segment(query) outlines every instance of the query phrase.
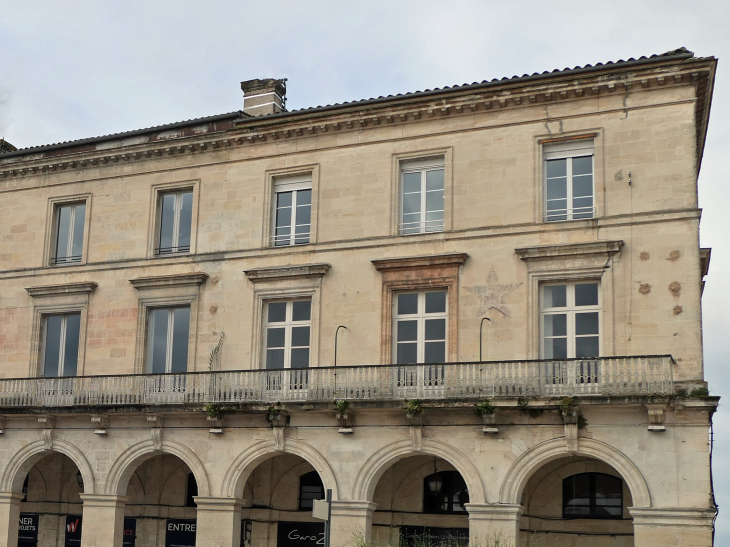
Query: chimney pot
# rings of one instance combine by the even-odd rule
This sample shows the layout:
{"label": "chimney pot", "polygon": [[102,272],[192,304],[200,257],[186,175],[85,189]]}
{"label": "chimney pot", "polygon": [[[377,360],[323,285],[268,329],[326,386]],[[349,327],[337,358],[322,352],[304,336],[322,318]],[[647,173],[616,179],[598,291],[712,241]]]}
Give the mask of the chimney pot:
{"label": "chimney pot", "polygon": [[245,81],[240,84],[244,95],[244,99],[243,112],[252,116],[262,116],[274,114],[286,111],[285,105],[286,99],[286,79],[279,79],[268,78],[264,79],[257,79]]}

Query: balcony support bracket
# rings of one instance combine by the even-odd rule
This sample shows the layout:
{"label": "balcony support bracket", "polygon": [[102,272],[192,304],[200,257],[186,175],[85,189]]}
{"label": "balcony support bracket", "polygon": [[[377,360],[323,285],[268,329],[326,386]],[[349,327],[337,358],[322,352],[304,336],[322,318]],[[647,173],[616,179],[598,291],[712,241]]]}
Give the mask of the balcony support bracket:
{"label": "balcony support bracket", "polygon": [[38,422],[43,425],[42,435],[44,446],[46,450],[53,450],[53,437],[55,426],[55,417],[48,415],[38,416]]}
{"label": "balcony support bracket", "polygon": [[566,448],[568,452],[572,454],[577,453],[578,449],[578,425],[579,409],[571,409],[571,410],[562,412],[566,442]]}
{"label": "balcony support bracket", "polygon": [[653,432],[663,432],[667,430],[664,424],[665,420],[665,409],[666,405],[662,404],[646,404],[649,422],[648,431]]}
{"label": "balcony support bracket", "polygon": [[147,421],[151,426],[151,436],[153,444],[153,449],[156,451],[161,451],[162,447],[162,437],[163,419],[161,416],[154,414],[148,414],[147,417]]}
{"label": "balcony support bracket", "polygon": [[94,434],[103,436],[108,434],[108,416],[101,414],[91,415],[91,422],[95,425],[95,429]]}

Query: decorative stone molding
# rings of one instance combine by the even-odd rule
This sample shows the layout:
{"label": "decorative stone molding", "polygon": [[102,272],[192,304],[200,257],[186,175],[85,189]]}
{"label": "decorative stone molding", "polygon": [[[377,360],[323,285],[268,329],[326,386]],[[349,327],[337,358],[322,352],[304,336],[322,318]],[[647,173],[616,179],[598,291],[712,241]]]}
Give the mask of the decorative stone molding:
{"label": "decorative stone molding", "polygon": [[500,431],[496,425],[496,411],[490,413],[482,413],[482,417],[484,425],[482,432],[486,434],[496,434]]}
{"label": "decorative stone molding", "polygon": [[215,416],[207,416],[207,420],[210,425],[209,433],[218,435],[219,434],[223,434],[224,421],[224,417],[220,415]]}
{"label": "decorative stone molding", "polygon": [[108,431],[109,423],[108,416],[101,414],[91,415],[91,421],[96,427],[94,434],[99,435],[107,435]]}
{"label": "decorative stone molding", "polygon": [[354,417],[354,413],[348,409],[343,411],[338,411],[336,414],[336,418],[338,422],[339,426],[338,433],[345,434],[351,434],[355,431],[353,429]]}
{"label": "decorative stone molding", "polygon": [[575,454],[578,450],[578,424],[579,412],[577,409],[573,409],[567,412],[562,411],[562,418],[564,423],[564,427],[566,442],[566,449],[569,454]]}
{"label": "decorative stone molding", "polygon": [[629,507],[628,510],[632,517],[634,522],[634,526],[668,526],[672,527],[683,526],[702,526],[711,527],[715,514],[715,510],[710,509],[672,507],[668,508],[664,507],[660,508],[648,507]]}
{"label": "decorative stone molding", "polygon": [[195,285],[198,286],[204,283],[208,276],[205,272],[196,272],[194,273],[187,273],[159,276],[142,277],[129,280],[132,285],[137,289],[154,289],[170,287],[187,286]]}
{"label": "decorative stone molding", "polygon": [[424,412],[406,412],[406,418],[409,424],[409,435],[411,442],[412,449],[416,452],[420,452],[422,448],[422,428],[424,424],[424,420],[425,416]]}
{"label": "decorative stone molding", "polygon": [[648,413],[649,425],[647,429],[651,432],[663,432],[667,429],[664,424],[665,418],[665,412],[666,404],[648,404],[646,407]]}
{"label": "decorative stone molding", "polygon": [[243,271],[249,280],[255,283],[261,281],[269,281],[281,279],[302,278],[320,278],[327,274],[332,265],[325,263],[318,263],[316,264],[262,268]]}
{"label": "decorative stone molding", "polygon": [[578,74],[573,71],[537,75],[528,77],[532,83],[540,82],[541,91],[526,83],[524,78],[502,80],[386,98],[283,113],[270,117],[255,117],[227,115],[195,124],[171,124],[176,128],[164,127],[136,131],[109,139],[92,139],[77,143],[69,143],[67,154],[43,156],[45,146],[20,152],[27,155],[5,160],[0,179],[117,165],[126,162],[139,162],[173,156],[216,152],[222,149],[288,139],[314,137],[331,132],[361,131],[366,128],[419,122],[423,120],[451,116],[472,116],[476,113],[527,107],[606,95],[622,95],[633,89],[694,85],[697,89],[697,112],[696,131],[700,142],[706,123],[710,96],[708,82],[712,77],[712,65],[702,62],[683,64],[677,61],[673,66],[615,67],[617,77],[608,77],[597,67],[587,67]]}
{"label": "decorative stone molding", "polygon": [[515,251],[519,258],[525,261],[560,258],[565,259],[575,257],[586,257],[592,255],[599,255],[608,257],[618,253],[623,245],[623,240],[614,240],[612,241],[605,241],[556,245],[545,245],[520,248],[516,248]]}
{"label": "decorative stone molding", "polygon": [[389,271],[411,271],[416,269],[437,268],[460,266],[464,264],[468,257],[468,253],[449,253],[451,254],[432,255],[411,257],[371,260],[371,262],[377,270],[382,272]]}
{"label": "decorative stone molding", "polygon": [[153,445],[153,449],[156,453],[162,450],[162,436],[163,420],[162,416],[151,414],[146,417],[147,422],[152,425],[151,432],[151,436]]}
{"label": "decorative stone molding", "polygon": [[268,414],[268,419],[272,427],[273,436],[275,451],[280,452],[284,451],[285,445],[285,427],[289,424],[290,416],[286,411],[280,411]]}
{"label": "decorative stone molding", "polygon": [[35,298],[40,297],[49,297],[63,295],[74,294],[87,295],[94,292],[98,285],[96,282],[90,281],[84,282],[77,282],[65,284],[28,287],[26,289],[30,296]]}
{"label": "decorative stone molding", "polygon": [[38,416],[38,423],[43,424],[42,437],[45,449],[48,450],[53,450],[53,437],[55,426],[55,417],[48,415]]}

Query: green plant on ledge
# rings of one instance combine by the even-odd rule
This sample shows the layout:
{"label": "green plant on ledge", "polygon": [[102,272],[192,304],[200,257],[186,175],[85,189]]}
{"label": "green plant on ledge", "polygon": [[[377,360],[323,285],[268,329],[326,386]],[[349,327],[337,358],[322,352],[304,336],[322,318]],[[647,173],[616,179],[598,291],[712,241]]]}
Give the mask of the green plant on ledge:
{"label": "green plant on ledge", "polygon": [[491,415],[495,413],[495,408],[493,404],[488,400],[482,402],[475,405],[474,409],[476,414],[483,416],[484,415]]}
{"label": "green plant on ledge", "polygon": [[696,388],[695,388],[690,392],[688,396],[691,398],[700,398],[709,397],[709,392],[707,387],[698,387]]}
{"label": "green plant on ledge", "polygon": [[560,409],[563,414],[568,414],[575,408],[576,404],[576,397],[566,397],[561,400],[559,405]]}
{"label": "green plant on ledge", "polygon": [[282,409],[276,407],[281,404],[278,402],[274,404],[276,405],[272,405],[267,408],[267,415],[266,413],[267,420],[272,427],[274,426],[274,423],[277,419],[282,411]]}
{"label": "green plant on ledge", "polygon": [[349,407],[350,406],[350,402],[345,399],[338,399],[334,401],[334,405],[337,411],[340,412],[345,412]]}
{"label": "green plant on ledge", "polygon": [[413,399],[411,400],[407,400],[404,409],[408,415],[414,416],[420,414],[424,412],[423,406],[421,401],[417,399]]}
{"label": "green plant on ledge", "polygon": [[588,424],[587,420],[585,418],[582,414],[579,414],[577,419],[577,423],[578,429],[585,429]]}

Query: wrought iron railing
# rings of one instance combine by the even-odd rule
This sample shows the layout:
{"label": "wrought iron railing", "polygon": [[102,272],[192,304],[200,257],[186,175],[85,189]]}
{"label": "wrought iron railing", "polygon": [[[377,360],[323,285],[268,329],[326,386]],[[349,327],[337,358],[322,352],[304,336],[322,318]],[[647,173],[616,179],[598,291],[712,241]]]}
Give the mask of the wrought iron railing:
{"label": "wrought iron railing", "polygon": [[217,403],[330,402],[336,399],[361,400],[398,400],[411,399],[432,400],[504,397],[559,397],[581,395],[637,395],[668,394],[673,392],[672,356],[611,357],[555,361],[549,360],[342,367],[327,367],[303,369],[223,371],[176,374],[97,376],[42,378],[0,379],[0,407],[56,407],[89,406],[168,405]]}

